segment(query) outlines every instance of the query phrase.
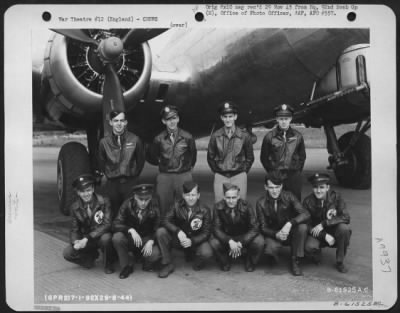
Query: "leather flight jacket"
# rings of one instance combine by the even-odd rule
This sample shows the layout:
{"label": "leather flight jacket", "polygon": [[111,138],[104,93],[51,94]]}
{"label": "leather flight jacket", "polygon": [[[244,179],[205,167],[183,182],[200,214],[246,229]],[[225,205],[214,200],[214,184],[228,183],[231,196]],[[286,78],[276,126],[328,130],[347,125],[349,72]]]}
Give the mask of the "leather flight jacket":
{"label": "leather flight jacket", "polygon": [[105,174],[108,179],[112,179],[124,177],[135,177],[139,176],[144,166],[145,160],[144,150],[140,138],[131,132],[125,131],[118,141],[118,136],[111,134],[101,139],[99,146],[99,167]]}
{"label": "leather flight jacket", "polygon": [[271,197],[268,192],[263,196],[257,200],[256,205],[257,218],[260,223],[260,229],[262,234],[275,239],[275,236],[287,222],[291,222],[292,227],[302,223],[306,223],[309,221],[310,215],[308,211],[304,209],[302,205],[295,195],[289,191],[282,190],[281,193],[277,199]]}
{"label": "leather flight jacket", "polygon": [[274,170],[303,171],[303,169],[306,158],[306,154],[304,140],[302,134],[296,130],[290,127],[286,132],[286,133],[277,126],[268,133],[265,136],[263,140],[260,155],[260,161],[267,172]]}
{"label": "leather flight jacket", "polygon": [[142,238],[147,237],[154,240],[155,232],[159,228],[160,224],[160,213],[158,200],[154,198],[150,201],[148,205],[142,212],[142,217],[140,220],[138,216],[139,209],[135,200],[133,197],[124,201],[124,202],[121,206],[117,215],[113,222],[112,229],[114,233],[119,232],[123,232],[126,236],[130,235],[128,232],[129,229],[133,228]]}
{"label": "leather flight jacket", "polygon": [[191,240],[193,245],[196,246],[208,240],[211,232],[211,220],[210,209],[206,206],[205,206],[198,200],[194,207],[192,208],[192,212],[189,218],[188,208],[184,200],[180,199],[174,203],[173,207],[169,210],[164,219],[163,226],[170,232],[177,235],[182,230]]}
{"label": "leather flight jacket", "polygon": [[259,224],[257,220],[255,211],[247,201],[239,199],[236,207],[233,209],[235,213],[234,219],[232,218],[231,213],[232,209],[227,206],[224,199],[214,205],[214,236],[223,243],[228,244],[231,239],[241,242],[246,247],[259,233]]}
{"label": "leather flight jacket", "polygon": [[253,146],[250,134],[246,131],[236,126],[231,138],[229,138],[225,131],[224,127],[220,128],[211,135],[208,147],[207,160],[212,171],[227,177],[231,177],[240,173],[244,172],[248,173],[254,161],[254,155]]}
{"label": "leather flight jacket", "polygon": [[194,138],[191,134],[179,128],[178,129],[173,142],[170,137],[170,133],[166,130],[165,130],[155,137],[153,143],[151,151],[151,157],[159,166],[159,171],[162,173],[182,173],[190,171],[195,165],[197,158],[197,151]]}
{"label": "leather flight jacket", "polygon": [[[306,197],[303,201],[303,207],[311,214],[310,225],[312,228],[317,225],[321,223],[324,228],[328,228],[337,225],[341,223],[348,224],[350,223],[350,216],[345,203],[340,194],[333,190],[328,190],[326,200],[320,201],[322,200],[317,199],[313,193]],[[318,238],[324,239],[326,232],[322,230]]]}
{"label": "leather flight jacket", "polygon": [[72,225],[70,235],[70,241],[72,245],[77,240],[83,239],[85,237],[89,239],[89,240],[98,239],[104,234],[111,231],[111,209],[109,199],[95,193],[94,192],[92,200],[89,204],[91,212],[91,216],[88,215],[87,208],[81,199],[78,200],[71,204],[70,210],[72,218]]}

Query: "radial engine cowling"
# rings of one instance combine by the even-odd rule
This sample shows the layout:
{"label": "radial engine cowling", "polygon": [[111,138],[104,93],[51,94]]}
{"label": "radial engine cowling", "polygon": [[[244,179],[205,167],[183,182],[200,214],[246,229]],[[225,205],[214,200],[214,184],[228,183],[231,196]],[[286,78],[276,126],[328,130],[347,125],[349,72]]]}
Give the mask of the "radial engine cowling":
{"label": "radial engine cowling", "polygon": [[[71,114],[83,117],[87,117],[94,113],[100,113],[102,109],[102,95],[104,79],[104,65],[97,56],[97,47],[79,42],[65,37],[59,34],[54,34],[48,43],[45,53],[43,74],[48,82],[52,91],[52,97],[47,103],[47,111],[54,120],[58,120],[63,113]],[[114,66],[121,84],[125,105],[127,111],[133,108],[143,95],[148,85],[150,78],[152,61],[150,48],[146,41],[125,49]],[[91,33],[92,38],[101,40],[113,36],[123,36],[123,34],[110,31],[97,30],[95,34]]]}

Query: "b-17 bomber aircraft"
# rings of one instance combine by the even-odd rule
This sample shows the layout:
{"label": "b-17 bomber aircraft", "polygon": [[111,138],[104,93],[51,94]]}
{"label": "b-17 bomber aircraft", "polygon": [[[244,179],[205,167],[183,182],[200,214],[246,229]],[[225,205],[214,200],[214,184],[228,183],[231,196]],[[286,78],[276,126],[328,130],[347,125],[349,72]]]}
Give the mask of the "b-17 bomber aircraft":
{"label": "b-17 bomber aircraft", "polygon": [[[58,153],[57,178],[61,212],[68,215],[68,209],[75,196],[70,183],[79,174],[96,170],[96,157],[99,141],[111,129],[107,121],[110,110],[126,110],[129,130],[140,136],[148,148],[154,136],[162,129],[159,112],[167,104],[175,105],[180,109],[181,126],[197,137],[207,136],[218,126],[217,105],[229,99],[239,106],[238,124],[252,132],[253,127],[270,127],[274,124],[273,107],[283,103],[292,105],[295,110],[293,121],[309,127],[324,127],[329,155],[329,167],[333,169],[339,183],[345,187],[361,189],[371,188],[371,140],[365,133],[370,127],[370,83],[368,71],[369,29],[311,29],[232,28],[183,29],[53,29],[45,48],[43,66],[33,66],[34,114],[35,125],[48,124],[71,131],[85,130],[87,134],[88,148],[77,142],[66,143]],[[338,139],[333,128],[342,124],[356,124],[354,131],[348,132]]]}

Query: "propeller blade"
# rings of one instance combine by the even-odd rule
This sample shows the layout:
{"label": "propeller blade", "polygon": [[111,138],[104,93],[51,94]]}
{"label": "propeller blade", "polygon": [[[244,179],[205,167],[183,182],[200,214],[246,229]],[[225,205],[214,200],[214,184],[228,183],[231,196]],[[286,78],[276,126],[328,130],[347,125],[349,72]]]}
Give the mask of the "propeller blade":
{"label": "propeller blade", "polygon": [[60,34],[65,36],[66,37],[74,39],[84,43],[93,44],[97,46],[98,44],[98,42],[86,34],[83,30],[79,29],[50,29],[53,31]]}
{"label": "propeller blade", "polygon": [[102,104],[104,127],[104,132],[105,134],[110,132],[110,127],[108,123],[109,118],[108,115],[112,110],[125,111],[125,106],[123,97],[123,93],[121,87],[119,79],[115,70],[111,64],[107,64],[105,71],[105,77],[103,91],[103,97]]}
{"label": "propeller blade", "polygon": [[139,44],[149,40],[168,30],[169,29],[131,29],[124,37],[122,40],[123,44],[124,42],[124,47],[128,47],[134,44]]}

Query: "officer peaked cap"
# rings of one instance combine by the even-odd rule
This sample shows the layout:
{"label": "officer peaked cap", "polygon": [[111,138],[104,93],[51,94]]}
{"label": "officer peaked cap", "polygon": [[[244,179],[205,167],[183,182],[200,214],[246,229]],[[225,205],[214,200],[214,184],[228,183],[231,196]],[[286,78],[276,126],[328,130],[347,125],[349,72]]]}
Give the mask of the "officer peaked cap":
{"label": "officer peaked cap", "polygon": [[329,184],[330,180],[330,176],[328,174],[322,173],[315,173],[315,174],[309,177],[308,180],[313,186],[324,184]]}
{"label": "officer peaked cap", "polygon": [[82,191],[83,190],[88,187],[95,184],[95,180],[92,174],[82,174],[75,178],[73,182],[72,181],[72,186],[77,189]]}
{"label": "officer peaked cap", "polygon": [[122,113],[126,114],[125,113],[124,111],[112,110],[114,111],[109,112],[109,117],[110,121],[117,116]]}
{"label": "officer peaked cap", "polygon": [[163,108],[160,113],[162,119],[167,120],[177,115],[178,115],[179,112],[177,107],[172,105],[168,105]]}
{"label": "officer peaked cap", "polygon": [[230,101],[224,101],[226,102],[221,103],[218,109],[218,113],[219,111],[220,115],[222,115],[226,114],[231,113],[237,114],[238,110],[238,108],[236,104],[234,102]]}
{"label": "officer peaked cap", "polygon": [[283,105],[276,106],[274,109],[274,113],[275,117],[292,117],[294,112],[294,110],[292,106],[285,104],[281,104]]}
{"label": "officer peaked cap", "polygon": [[136,195],[139,196],[149,196],[153,194],[154,186],[151,184],[141,184],[137,185],[132,188],[132,192]]}

